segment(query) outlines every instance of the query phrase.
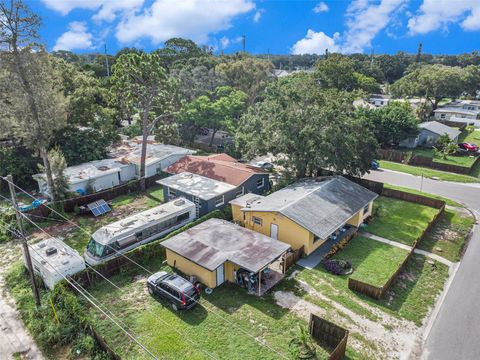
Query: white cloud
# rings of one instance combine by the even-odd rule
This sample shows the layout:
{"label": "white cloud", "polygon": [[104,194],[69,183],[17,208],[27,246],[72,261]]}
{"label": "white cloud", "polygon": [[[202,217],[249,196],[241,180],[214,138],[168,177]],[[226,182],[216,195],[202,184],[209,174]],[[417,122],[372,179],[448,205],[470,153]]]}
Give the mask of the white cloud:
{"label": "white cloud", "polygon": [[328,5],[324,2],[323,1],[319,3],[313,8],[313,12],[317,13],[328,12],[329,10],[329,9]]}
{"label": "white cloud", "polygon": [[361,52],[367,47],[371,47],[371,42],[377,35],[380,31],[386,28],[395,16],[395,12],[399,12],[402,7],[406,2],[406,0],[381,0],[380,3],[372,3],[366,0],[353,0],[349,7],[346,15],[347,19],[346,24],[347,29],[345,33],[342,37],[343,42],[342,47],[342,52],[348,53]]}
{"label": "white cloud", "polygon": [[465,0],[452,2],[451,0],[424,0],[418,11],[417,15],[410,18],[408,22],[408,27],[410,35],[425,34],[440,29],[447,29],[449,24],[460,22],[460,25],[466,30],[480,30],[480,1],[476,0]]}
{"label": "white cloud", "polygon": [[41,0],[47,7],[60,13],[66,15],[75,9],[99,10],[92,18],[94,21],[113,21],[118,13],[128,13],[140,9],[144,2],[144,0]]}
{"label": "white cloud", "polygon": [[53,50],[56,51],[58,50],[89,49],[93,48],[93,35],[89,33],[86,25],[84,22],[71,22],[69,25],[69,30],[60,36],[57,40]]}
{"label": "white cloud", "polygon": [[331,38],[323,32],[316,32],[310,29],[309,29],[305,37],[294,44],[291,50],[292,54],[324,54],[327,48],[330,52],[336,52],[341,51],[339,47],[336,43],[339,37],[339,33],[335,33]]}
{"label": "white cloud", "polygon": [[138,15],[131,14],[120,22],[117,27],[116,36],[119,41],[123,43],[131,42],[141,38],[150,38],[154,45],[173,37],[182,37],[191,39],[199,43],[206,43],[209,34],[230,28],[234,17],[249,12],[255,8],[255,4],[250,0],[231,0],[227,1],[209,0],[185,0],[181,1],[171,0],[156,0],[151,6]]}
{"label": "white cloud", "polygon": [[228,37],[225,37],[225,36],[220,39],[220,45],[222,49],[223,49],[227,48],[230,44],[230,39],[226,38]]}
{"label": "white cloud", "polygon": [[260,20],[264,12],[264,9],[260,9],[256,11],[253,17],[253,21],[256,23],[258,23]]}

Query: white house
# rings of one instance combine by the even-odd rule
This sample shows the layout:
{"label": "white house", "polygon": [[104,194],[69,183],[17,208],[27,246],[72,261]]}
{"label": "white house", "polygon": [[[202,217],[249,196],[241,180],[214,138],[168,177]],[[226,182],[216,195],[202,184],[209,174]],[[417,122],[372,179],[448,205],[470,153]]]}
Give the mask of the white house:
{"label": "white house", "polygon": [[419,129],[419,134],[415,137],[405,139],[400,142],[400,146],[410,148],[414,148],[418,146],[425,147],[431,147],[435,145],[440,137],[445,134],[454,142],[458,142],[458,138],[461,133],[460,131],[454,128],[445,125],[436,121],[430,121],[428,122],[420,123],[418,127]]}
{"label": "white house", "polygon": [[[73,275],[85,269],[86,265],[84,259],[73,249],[58,239],[54,238],[48,238],[30,246],[31,248],[30,253],[33,269],[43,280],[46,287],[52,290],[57,282],[61,281],[63,277]],[[25,256],[24,258],[24,262],[26,265]]]}
{"label": "white house", "polygon": [[385,106],[389,103],[390,99],[390,97],[389,95],[379,94],[373,94],[369,96],[368,102],[376,107],[381,107]]}
{"label": "white house", "polygon": [[474,120],[478,118],[480,111],[472,110],[467,110],[462,107],[441,107],[434,110],[434,118],[437,120],[449,120],[453,117],[458,118],[470,119]]}
{"label": "white house", "polygon": [[[68,187],[69,191],[74,192],[85,193],[89,190],[96,192],[111,188],[132,180],[136,178],[136,169],[134,164],[116,159],[103,159],[89,162],[66,168],[64,173],[67,179]],[[39,192],[46,195],[48,192],[46,177],[45,173],[34,174],[33,177],[37,182],[39,186]]]}
{"label": "white house", "polygon": [[[196,153],[196,151],[172,145],[161,144],[156,142],[151,138],[149,137],[147,146],[146,163],[146,177],[154,176],[168,167],[186,155],[191,155]],[[132,140],[123,141],[112,148],[109,154],[110,157],[135,165],[137,178],[140,176],[140,167],[142,142],[141,137],[137,137]]]}
{"label": "white house", "polygon": [[480,111],[480,100],[455,100],[444,105],[443,107],[448,108],[460,108],[466,110],[476,111]]}

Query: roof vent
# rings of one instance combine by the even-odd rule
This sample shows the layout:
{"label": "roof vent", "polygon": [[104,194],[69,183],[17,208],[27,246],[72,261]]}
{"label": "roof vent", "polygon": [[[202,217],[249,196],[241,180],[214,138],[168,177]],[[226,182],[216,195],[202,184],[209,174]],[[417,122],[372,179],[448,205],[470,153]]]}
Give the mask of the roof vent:
{"label": "roof vent", "polygon": [[175,200],[174,203],[175,206],[180,206],[185,204],[185,201],[182,199],[177,199],[179,200]]}
{"label": "roof vent", "polygon": [[46,256],[51,256],[57,253],[58,252],[56,248],[54,247],[51,247],[47,248],[45,252],[46,254]]}
{"label": "roof vent", "polygon": [[62,263],[62,265],[66,265],[70,262],[67,260],[63,260]]}
{"label": "roof vent", "polygon": [[39,244],[38,243],[38,248],[41,248],[39,249],[46,247],[46,243],[44,242]]}

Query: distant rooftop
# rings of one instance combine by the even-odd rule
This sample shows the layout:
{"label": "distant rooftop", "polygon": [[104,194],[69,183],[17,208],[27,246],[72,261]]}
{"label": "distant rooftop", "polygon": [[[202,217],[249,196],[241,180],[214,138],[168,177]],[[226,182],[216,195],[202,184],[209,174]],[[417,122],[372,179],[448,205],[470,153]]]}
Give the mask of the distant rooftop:
{"label": "distant rooftop", "polygon": [[[187,155],[194,154],[196,151],[172,145],[162,144],[155,142],[153,138],[149,137],[147,141],[147,153],[146,166],[160,161],[172,155]],[[137,137],[132,140],[124,140],[112,147],[109,153],[109,157],[116,158],[139,165],[141,157],[142,141],[141,137]]]}
{"label": "distant rooftop", "polygon": [[324,178],[312,178],[301,180],[269,195],[246,205],[242,211],[253,211],[278,212],[307,229],[314,234],[323,239],[327,238],[331,233],[346,223],[350,218],[371,201],[378,197],[377,194],[341,176]]}
{"label": "distant rooftop", "polygon": [[480,111],[471,110],[467,110],[460,107],[442,107],[435,109],[434,112],[447,113],[456,113],[470,115],[477,116],[480,112]]}
{"label": "distant rooftop", "polygon": [[265,174],[266,172],[261,169],[244,163],[240,163],[235,159],[226,154],[215,154],[217,155],[205,156],[186,156],[181,159],[167,168],[165,172],[172,174],[178,174],[185,171],[226,183],[233,185],[236,187],[241,185],[254,174]]}
{"label": "distant rooftop", "polygon": [[461,132],[458,130],[454,128],[448,126],[436,121],[431,121],[427,122],[424,122],[419,124],[419,128],[426,129],[436,134],[441,135],[447,134],[451,139],[455,139]]}
{"label": "distant rooftop", "polygon": [[[108,174],[120,172],[123,167],[129,166],[130,163],[116,159],[101,159],[103,160],[98,160],[84,163],[79,165],[67,167],[64,172],[64,174],[67,178],[69,183],[73,185],[74,184],[88,180],[94,179]],[[41,178],[45,179],[45,173],[40,173],[33,176],[35,178]]]}
{"label": "distant rooftop", "polygon": [[199,265],[208,270],[213,271],[227,261],[231,262],[251,272],[256,273],[274,261],[289,249],[289,245],[254,231],[239,226],[227,221],[218,219],[209,219],[161,243],[162,246]]}
{"label": "distant rooftop", "polygon": [[372,94],[368,97],[371,99],[387,99],[387,100],[391,98],[391,96],[390,95],[380,94]]}
{"label": "distant rooftop", "polygon": [[264,198],[264,196],[252,193],[248,193],[235,199],[229,202],[230,204],[239,206],[244,207],[248,205],[250,203],[257,200]]}
{"label": "distant rooftop", "polygon": [[206,177],[188,172],[183,172],[157,181],[157,183],[170,188],[196,196],[203,200],[209,200],[213,198],[224,194],[235,189],[236,187],[232,185]]}
{"label": "distant rooftop", "polygon": [[102,245],[107,244],[111,237],[129,233],[143,226],[162,219],[167,218],[184,210],[186,211],[190,208],[194,208],[194,204],[190,201],[184,198],[180,198],[175,200],[162,204],[148,210],[134,214],[125,218],[109,224],[99,229],[93,234],[93,238]]}

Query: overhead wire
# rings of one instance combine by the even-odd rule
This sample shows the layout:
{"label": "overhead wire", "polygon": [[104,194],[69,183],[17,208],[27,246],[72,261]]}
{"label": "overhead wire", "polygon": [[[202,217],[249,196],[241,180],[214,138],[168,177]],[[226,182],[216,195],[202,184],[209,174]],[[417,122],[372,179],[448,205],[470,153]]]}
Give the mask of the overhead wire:
{"label": "overhead wire", "polygon": [[[208,311],[234,327],[240,331],[244,334],[252,339],[258,344],[263,347],[275,353],[279,356],[284,359],[289,359],[286,355],[279,351],[275,349],[250,333],[235,323],[224,317],[213,310],[192,297],[186,295],[188,298],[204,308]],[[92,233],[66,217],[66,216],[46,204],[41,205],[44,206],[76,227],[81,230],[85,233],[91,236],[93,235]],[[154,273],[143,266],[116,249],[106,243],[105,245],[119,255],[123,257],[132,263],[145,271],[151,275]],[[40,200],[35,197],[19,186],[5,178],[2,178],[6,181],[11,184],[23,193],[35,200]]]}

